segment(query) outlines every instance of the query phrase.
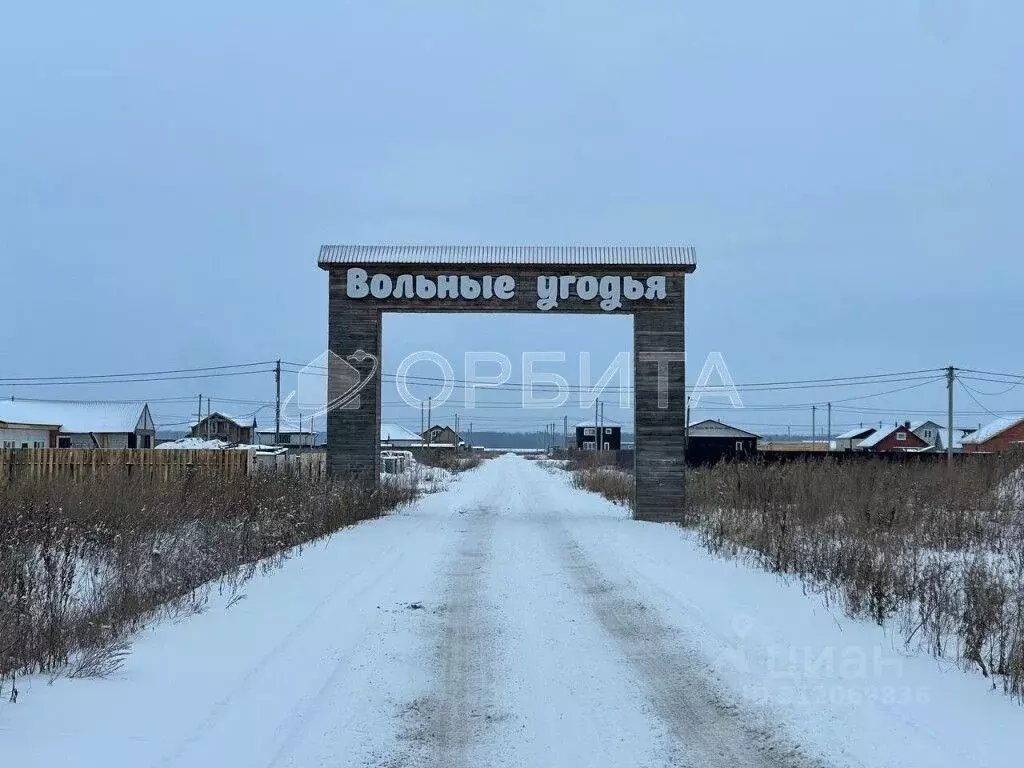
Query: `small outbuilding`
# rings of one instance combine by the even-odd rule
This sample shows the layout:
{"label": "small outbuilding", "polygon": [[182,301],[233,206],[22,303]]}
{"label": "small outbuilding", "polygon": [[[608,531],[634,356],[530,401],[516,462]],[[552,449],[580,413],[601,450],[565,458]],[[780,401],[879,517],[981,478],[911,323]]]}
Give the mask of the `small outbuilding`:
{"label": "small outbuilding", "polygon": [[759,436],[755,434],[717,420],[709,419],[689,425],[687,436],[686,459],[690,465],[711,465],[723,460],[734,460],[752,457],[757,453]]}
{"label": "small outbuilding", "polygon": [[313,447],[315,443],[316,433],[309,429],[290,427],[281,427],[280,430],[271,427],[257,429],[257,444],[263,446],[294,447]]}
{"label": "small outbuilding", "polygon": [[857,449],[862,441],[869,437],[877,431],[878,427],[864,425],[851,429],[839,435],[834,438],[835,450],[840,451],[851,451]]}

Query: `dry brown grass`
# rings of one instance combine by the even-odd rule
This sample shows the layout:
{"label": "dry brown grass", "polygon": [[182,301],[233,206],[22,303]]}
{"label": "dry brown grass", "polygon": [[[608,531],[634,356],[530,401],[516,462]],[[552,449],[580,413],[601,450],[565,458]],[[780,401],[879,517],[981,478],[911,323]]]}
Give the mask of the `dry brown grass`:
{"label": "dry brown grass", "polygon": [[467,471],[480,465],[484,459],[478,452],[458,451],[446,449],[422,449],[414,452],[417,463],[426,466],[443,469],[453,472]]}
{"label": "dry brown grass", "polygon": [[0,678],[15,673],[56,672],[70,667],[72,673],[108,672],[117,665],[123,641],[157,613],[202,610],[212,580],[225,577],[215,588],[233,589],[257,572],[280,563],[292,549],[411,499],[411,490],[387,483],[379,491],[342,483],[315,483],[287,473],[269,473],[234,479],[195,475],[164,482],[143,479],[95,480],[90,478],[16,482],[0,490]]}
{"label": "dry brown grass", "polygon": [[635,481],[631,474],[609,466],[599,466],[591,469],[584,469],[573,472],[572,479],[574,487],[597,493],[616,503],[628,506],[632,505]]}
{"label": "dry brown grass", "polygon": [[739,558],[779,573],[796,574],[809,585],[841,601],[849,615],[869,617],[879,623],[895,623],[908,643],[980,671],[1016,697],[1024,696],[1024,472],[1019,458],[993,456],[953,464],[866,462],[802,462],[773,465],[738,463],[691,471],[688,483],[688,522],[711,552]]}

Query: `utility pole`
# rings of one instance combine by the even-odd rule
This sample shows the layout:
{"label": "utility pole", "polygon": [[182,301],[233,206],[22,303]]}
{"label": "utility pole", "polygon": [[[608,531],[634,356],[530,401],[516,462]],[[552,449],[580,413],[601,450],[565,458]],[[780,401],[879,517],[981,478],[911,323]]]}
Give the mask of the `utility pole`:
{"label": "utility pole", "polygon": [[567,450],[568,448],[568,416],[564,414],[563,419],[563,448]]}
{"label": "utility pole", "polygon": [[428,448],[431,447],[432,437],[431,431],[432,423],[432,396],[428,398],[427,423],[427,440]]}
{"label": "utility pole", "polygon": [[[457,411],[454,416],[455,418],[455,431],[457,436],[460,434],[459,433],[459,415]],[[457,442],[458,440],[458,436],[457,438]]]}
{"label": "utility pole", "polygon": [[210,439],[211,417],[211,406],[210,397],[207,397],[207,411],[206,436],[208,441]]}
{"label": "utility pole", "polygon": [[599,434],[600,444],[601,450],[605,450],[603,445],[604,441],[604,404],[602,401],[600,409],[600,425]]}
{"label": "utility pole", "polygon": [[595,399],[595,411],[594,420],[595,438],[594,449],[597,450],[599,449],[599,442],[598,442],[600,435],[599,436],[598,420],[599,400]]}
{"label": "utility pole", "polygon": [[471,421],[469,424],[469,437],[470,435],[469,446],[471,451],[474,445],[473,430],[473,424]]}
{"label": "utility pole", "polygon": [[421,440],[422,442],[422,436],[425,430],[424,423],[424,403],[422,400],[420,409],[421,413],[421,428],[420,432]]}
{"label": "utility pole", "polygon": [[812,447],[812,451],[816,446],[816,405],[812,405],[812,442],[811,440]]}
{"label": "utility pole", "polygon": [[197,436],[199,432],[199,427],[201,424],[203,419],[202,416],[202,408],[203,396],[199,393],[199,399],[197,416],[196,431]]}
{"label": "utility pole", "polygon": [[276,395],[275,422],[275,445],[280,445],[280,428],[281,406],[281,359],[276,360],[275,373]]}
{"label": "utility pole", "polygon": [[826,447],[828,451],[831,451],[831,434],[832,430],[831,421],[832,410],[831,401],[826,405],[828,405],[828,425],[827,429],[828,431],[826,441]]}
{"label": "utility pole", "polygon": [[948,410],[947,444],[946,448],[947,458],[947,466],[951,466],[952,460],[953,439],[954,401],[955,367],[949,366],[947,370]]}

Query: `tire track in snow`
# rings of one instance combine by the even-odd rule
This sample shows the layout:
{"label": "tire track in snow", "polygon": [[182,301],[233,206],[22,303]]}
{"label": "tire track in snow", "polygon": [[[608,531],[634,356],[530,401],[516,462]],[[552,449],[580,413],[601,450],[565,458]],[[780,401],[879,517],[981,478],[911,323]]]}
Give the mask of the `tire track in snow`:
{"label": "tire track in snow", "polygon": [[436,678],[433,691],[407,706],[406,714],[412,720],[403,740],[413,743],[413,755],[396,755],[384,765],[423,765],[450,768],[479,765],[473,759],[473,748],[484,741],[484,732],[493,724],[506,717],[497,707],[494,695],[496,679],[494,652],[498,631],[490,617],[493,608],[487,602],[486,571],[492,556],[492,545],[497,518],[493,507],[484,506],[464,514],[465,529],[453,563],[448,573],[443,603],[438,610],[440,626],[437,632],[435,659]]}
{"label": "tire track in snow", "polygon": [[731,768],[738,766],[753,768],[819,768],[822,764],[809,758],[796,746],[783,743],[780,737],[753,723],[746,722],[738,708],[716,692],[716,684],[704,673],[701,661],[687,652],[677,633],[662,622],[657,613],[643,602],[640,593],[628,583],[614,583],[564,527],[560,532],[564,565],[578,586],[581,595],[602,627],[614,640],[630,666],[643,681],[653,710],[676,742],[672,764],[708,768]]}

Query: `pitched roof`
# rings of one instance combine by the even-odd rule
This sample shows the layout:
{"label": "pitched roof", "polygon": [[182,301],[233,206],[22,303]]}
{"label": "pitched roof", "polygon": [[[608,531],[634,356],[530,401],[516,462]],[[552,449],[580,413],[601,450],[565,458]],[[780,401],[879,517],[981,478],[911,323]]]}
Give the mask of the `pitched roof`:
{"label": "pitched roof", "polygon": [[868,435],[878,430],[878,427],[868,426],[860,426],[843,433],[835,437],[836,440],[842,440],[853,439]]}
{"label": "pitched roof", "polygon": [[320,250],[318,266],[327,267],[334,265],[389,263],[557,265],[616,265],[681,267],[689,273],[695,269],[695,248],[688,246],[635,247],[631,246],[492,246],[470,245],[323,245]]}
{"label": "pitched roof", "polygon": [[603,424],[599,424],[593,421],[584,421],[576,424],[575,427],[582,427],[586,428],[597,427],[602,426],[606,428],[621,428],[621,425],[616,423],[606,422]]}
{"label": "pitched roof", "polygon": [[252,428],[256,426],[256,421],[254,415],[243,417],[235,417],[223,411],[213,411],[208,415],[203,415],[199,422],[192,421],[190,427],[196,427],[208,418],[212,418],[218,416],[232,422],[240,427]]}
{"label": "pitched roof", "polygon": [[1024,417],[1001,417],[962,438],[962,444],[980,444],[986,442],[1018,424],[1024,422]]}
{"label": "pitched roof", "polygon": [[688,426],[687,437],[751,437],[758,438],[759,436],[755,434],[714,419],[706,419]]}
{"label": "pitched roof", "polygon": [[932,420],[917,420],[911,422],[910,427],[911,431],[915,432],[926,425],[930,424],[939,429],[940,430],[944,429],[943,425],[939,424]]}
{"label": "pitched roof", "polygon": [[380,440],[383,442],[389,442],[394,440],[418,442],[422,440],[421,436],[399,425],[390,423],[381,423],[380,428]]}
{"label": "pitched roof", "polygon": [[64,433],[129,433],[134,432],[146,408],[145,404],[121,402],[99,402],[93,403],[32,400],[0,400],[0,422],[45,425],[58,425]]}
{"label": "pitched roof", "polygon": [[[859,448],[869,448],[873,447],[898,430],[903,430],[912,433],[912,430],[907,429],[906,425],[902,424],[899,425],[887,426],[877,430],[866,439],[859,443]],[[922,440],[919,436],[915,435],[915,440]]]}

